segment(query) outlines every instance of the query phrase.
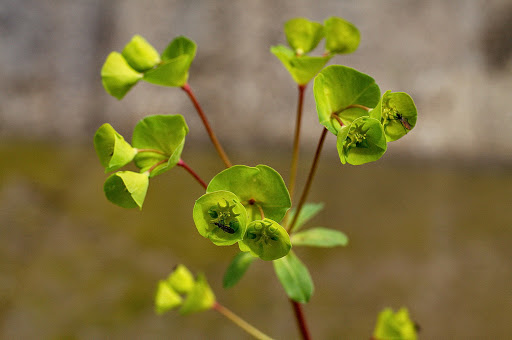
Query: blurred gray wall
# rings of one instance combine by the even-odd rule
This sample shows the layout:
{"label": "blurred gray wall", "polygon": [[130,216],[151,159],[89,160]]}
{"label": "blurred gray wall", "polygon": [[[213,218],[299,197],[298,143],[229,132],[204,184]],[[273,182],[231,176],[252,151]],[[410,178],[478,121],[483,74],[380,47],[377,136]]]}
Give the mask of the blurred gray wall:
{"label": "blurred gray wall", "polygon": [[[296,100],[296,87],[287,72],[269,51],[270,46],[286,42],[281,28],[286,20],[300,15],[319,22],[330,16],[342,16],[359,27],[362,38],[360,48],[354,54],[334,57],[331,62],[353,67],[374,77],[382,90],[405,91],[412,95],[419,109],[419,122],[413,133],[393,145],[393,154],[432,158],[439,157],[510,160],[512,153],[512,113],[509,102],[512,91],[512,3],[508,0],[445,0],[338,1],[334,0],[300,1],[198,1],[182,0],[128,1],[102,0],[75,1],[3,0],[0,5],[0,140],[19,139],[91,142],[95,128],[108,121],[128,138],[136,121],[147,114],[182,113],[191,127],[188,143],[207,143],[207,138],[192,106],[180,89],[159,87],[149,84],[138,84],[121,102],[107,95],[102,88],[99,74],[102,63],[111,50],[121,50],[134,33],[142,34],[160,51],[177,35],[186,35],[198,43],[198,53],[191,69],[189,80],[221,140],[231,149],[235,140],[237,146],[261,146],[278,145],[289,149],[293,131]],[[305,142],[314,147],[320,131],[310,85],[305,106]]]}

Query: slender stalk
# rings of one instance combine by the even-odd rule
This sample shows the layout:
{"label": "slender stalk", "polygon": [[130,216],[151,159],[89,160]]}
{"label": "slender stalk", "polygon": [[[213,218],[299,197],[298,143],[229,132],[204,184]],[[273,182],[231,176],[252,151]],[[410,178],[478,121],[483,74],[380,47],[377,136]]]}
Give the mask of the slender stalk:
{"label": "slender stalk", "polygon": [[272,340],[272,338],[263,333],[241,318],[228,309],[217,302],[216,301],[212,308],[222,314],[248,333],[257,339],[264,340]]}
{"label": "slender stalk", "polygon": [[305,318],[303,313],[302,306],[299,302],[294,301],[290,299],[290,301],[292,304],[295,314],[299,329],[300,329],[302,338],[304,340],[310,340],[311,336],[308,329]]}
{"label": "slender stalk", "polygon": [[137,153],[144,152],[151,152],[163,155],[167,155],[162,151],[154,149],[139,149],[135,148],[135,149]]}
{"label": "slender stalk", "polygon": [[228,157],[220,144],[209,123],[204,113],[191,88],[189,84],[185,84],[185,85],[181,87],[187,94],[192,102],[203,123],[212,142],[217,152],[227,168],[233,166]]}
{"label": "slender stalk", "polygon": [[177,164],[177,165],[182,167],[194,177],[205,190],[207,187],[207,185],[203,179],[194,171],[193,171],[181,158]]}
{"label": "slender stalk", "polygon": [[300,213],[303,206],[309,193],[313,179],[315,175],[318,164],[319,159],[326,135],[328,130],[324,128],[321,134],[318,144],[310,170],[301,196],[293,219],[289,225],[287,229],[288,232],[292,231]]}
{"label": "slender stalk", "polygon": [[160,165],[161,165],[168,162],[168,159],[164,159],[156,163],[150,168],[147,171],[150,173]]}
{"label": "slender stalk", "polygon": [[299,92],[297,109],[296,120],[293,148],[292,158],[290,170],[289,189],[290,197],[293,199],[294,192],[296,180],[298,159],[299,153],[299,147],[301,124],[303,108],[304,94],[307,84],[302,85],[298,85],[298,90]]}

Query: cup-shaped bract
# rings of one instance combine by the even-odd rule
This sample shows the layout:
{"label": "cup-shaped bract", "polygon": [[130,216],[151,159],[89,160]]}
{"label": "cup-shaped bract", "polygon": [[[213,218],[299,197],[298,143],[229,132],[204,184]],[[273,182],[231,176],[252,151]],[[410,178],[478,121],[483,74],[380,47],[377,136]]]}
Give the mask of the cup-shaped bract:
{"label": "cup-shaped bract", "polygon": [[168,277],[167,280],[169,284],[176,292],[180,294],[184,294],[188,293],[193,289],[195,282],[193,274],[188,270],[189,269],[180,263],[171,273]]}
{"label": "cup-shaped bract", "polygon": [[337,148],[340,159],[343,164],[348,163],[354,165],[359,165],[378,160],[385,152],[387,148],[387,144],[382,124],[378,120],[368,117],[362,117],[353,121],[351,125],[342,127],[337,136]]}
{"label": "cup-shaped bract", "polygon": [[337,115],[344,125],[346,126],[356,119],[363,116],[368,116],[368,111],[362,107],[374,108],[379,102],[380,98],[380,89],[373,78],[354,69],[345,66],[337,65],[333,65],[325,68],[315,77],[314,84],[314,94],[319,121],[323,125],[333,134],[337,135],[341,125],[333,115]]}
{"label": "cup-shaped bract", "polygon": [[288,44],[294,50],[297,55],[307,54],[315,48],[324,36],[323,29],[323,25],[319,23],[311,21],[305,18],[294,18],[287,21],[284,26],[284,30]]}
{"label": "cup-shaped bract", "polygon": [[207,193],[196,200],[193,210],[193,218],[198,232],[204,237],[209,239],[216,245],[222,246],[231,245],[243,239],[247,225],[247,217],[246,210],[240,202],[240,200],[234,193],[227,191],[216,191]]}
{"label": "cup-shaped bract", "polygon": [[374,339],[396,339],[417,340],[417,333],[415,323],[410,319],[409,314],[406,308],[402,308],[394,314],[391,308],[387,308],[379,313],[376,326],[373,335]]}
{"label": "cup-shaped bract", "polygon": [[149,184],[149,178],[147,173],[138,173],[130,171],[119,171],[108,177],[104,184],[104,191],[108,200],[115,204],[124,208],[134,208],[139,207],[141,210]]}
{"label": "cup-shaped bract", "polygon": [[196,281],[193,288],[188,294],[179,312],[182,315],[186,315],[211,309],[214,305],[216,301],[215,296],[208,283],[204,275],[200,273],[197,277]]}
{"label": "cup-shaped bract", "polygon": [[182,297],[173,289],[168,280],[160,280],[158,283],[157,289],[155,297],[155,312],[158,314],[162,314],[177,307],[181,305],[183,301]]}
{"label": "cup-shaped bract", "polygon": [[125,95],[143,76],[143,75],[132,68],[121,54],[117,52],[111,52],[107,58],[101,70],[102,83],[106,91],[111,95],[118,99],[122,99]]}
{"label": "cup-shaped bract", "polygon": [[109,123],[104,123],[96,132],[94,138],[94,146],[100,162],[105,169],[106,173],[120,168],[132,161],[137,151],[127,142],[124,139]]}
{"label": "cup-shaped bract", "polygon": [[214,192],[220,190],[226,190],[235,194],[240,200],[247,210],[248,217],[249,221],[261,219],[261,209],[266,217],[276,221],[281,221],[291,206],[291,201],[289,193],[283,180],[279,173],[270,167],[263,165],[258,165],[255,167],[251,167],[243,165],[235,165],[217,174],[210,182],[207,188],[207,192]]}
{"label": "cup-shaped bract", "polygon": [[134,159],[136,166],[140,168],[142,173],[153,167],[150,176],[151,178],[170,169],[178,163],[184,146],[186,136],[189,129],[182,115],[153,115],[145,118],[138,122],[134,129],[132,140],[133,147],[137,148],[139,152]]}
{"label": "cup-shaped bract", "polygon": [[242,246],[239,248],[243,251],[248,248],[252,254],[266,261],[276,260],[287,255],[292,247],[288,233],[281,225],[271,219],[265,218],[266,219],[253,221],[248,224],[246,233],[244,239],[239,243],[243,243],[246,247]]}
{"label": "cup-shaped bract", "polygon": [[313,57],[311,56],[299,56],[292,50],[285,46],[279,45],[277,46],[273,46],[270,51],[279,59],[288,71],[294,80],[299,85],[304,85],[308,83],[325,65],[331,58],[332,56]]}
{"label": "cup-shaped bract", "polygon": [[144,72],[152,68],[160,62],[160,56],[153,46],[148,43],[143,37],[139,35],[135,35],[131,40],[124,48],[122,52],[123,56],[131,67],[137,71]]}
{"label": "cup-shaped bract", "polygon": [[182,36],[174,39],[161,54],[161,63],[156,67],[144,73],[144,80],[151,83],[164,86],[180,87],[186,84],[188,79],[188,72],[191,64],[195,56],[197,47],[194,41]]}
{"label": "cup-shaped bract", "polygon": [[380,120],[384,128],[387,142],[398,140],[412,130],[416,124],[417,118],[417,110],[413,100],[407,93],[401,92],[392,92],[388,90],[383,95],[378,105],[374,109],[370,111],[370,117]]}
{"label": "cup-shaped bract", "polygon": [[360,33],[356,26],[349,22],[341,18],[336,17],[332,17],[324,20],[324,29],[326,41],[325,47],[328,52],[332,53],[341,54],[352,53],[358,48],[360,41]]}

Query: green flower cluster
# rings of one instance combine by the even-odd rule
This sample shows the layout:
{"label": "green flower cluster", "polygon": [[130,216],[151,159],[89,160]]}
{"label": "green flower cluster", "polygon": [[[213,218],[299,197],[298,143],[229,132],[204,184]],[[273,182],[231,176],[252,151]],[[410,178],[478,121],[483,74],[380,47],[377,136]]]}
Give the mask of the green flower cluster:
{"label": "green flower cluster", "polygon": [[417,115],[417,110],[411,97],[407,93],[387,91],[381,98],[379,87],[371,77],[354,69],[339,65],[335,65],[324,68],[316,77],[314,83],[314,94],[320,123],[337,136],[337,147],[340,159],[343,164],[348,163],[354,165],[358,165],[378,160],[387,151],[387,142],[395,141],[406,135],[416,125]]}
{"label": "green flower cluster", "polygon": [[197,229],[202,236],[209,239],[215,244],[220,246],[238,244],[240,249],[264,260],[269,261],[277,259],[287,255],[291,248],[290,238],[287,232],[277,221],[281,221],[290,207],[291,203],[288,191],[281,176],[273,169],[264,165],[259,165],[255,167],[236,165],[223,171],[213,178],[207,188],[207,192],[196,201],[193,210],[193,217]]}

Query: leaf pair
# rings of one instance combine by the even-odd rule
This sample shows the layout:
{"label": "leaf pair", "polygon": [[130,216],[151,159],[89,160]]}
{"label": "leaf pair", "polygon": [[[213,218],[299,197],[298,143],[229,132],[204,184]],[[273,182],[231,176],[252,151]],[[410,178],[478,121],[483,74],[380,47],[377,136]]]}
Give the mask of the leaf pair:
{"label": "leaf pair", "polygon": [[158,315],[181,306],[180,311],[180,315],[186,315],[210,309],[212,308],[216,300],[213,292],[208,284],[204,275],[199,274],[195,280],[190,271],[184,265],[178,265],[168,277],[167,279],[159,281],[155,298],[155,310]]}
{"label": "leaf pair", "polygon": [[180,87],[186,84],[188,77],[188,71],[196,53],[196,44],[191,40],[185,37],[178,37],[174,39],[160,55],[142,36],[135,35],[130,42],[126,45],[121,53],[115,52],[111,52],[107,58],[101,70],[102,83],[107,92],[118,99],[122,99],[126,94],[140,79],[158,85],[176,87]]}
{"label": "leaf pair", "polygon": [[[285,23],[284,29],[287,41],[291,48],[281,45],[271,47],[271,51],[282,63],[289,72],[296,83],[300,85],[305,85],[321,70],[334,54],[341,54],[354,52],[358,47],[360,39],[359,31],[354,25],[343,19],[334,17],[325,20],[323,25],[304,18],[295,18],[290,20]],[[325,37],[325,55],[316,57],[306,55],[316,48],[319,43]]]}
{"label": "leaf pair", "polygon": [[341,162],[358,165],[374,161],[380,158],[387,151],[387,142],[397,140],[409,132],[416,125],[417,110],[410,96],[405,93],[392,93],[388,90],[381,98],[379,88],[372,77],[346,66],[334,65],[326,68],[317,75],[314,82],[314,93],[319,121],[331,132],[337,136],[337,147]]}
{"label": "leaf pair", "polygon": [[105,194],[108,200],[115,204],[125,208],[141,208],[144,201],[149,184],[149,178],[156,176],[172,168],[179,162],[188,130],[187,125],[182,115],[154,115],[145,118],[138,122],[134,129],[131,145],[108,123],[102,125],[97,131],[94,137],[94,146],[101,163],[105,168],[106,173],[116,170],[133,161],[140,170],[140,173],[129,171],[120,171],[113,174],[105,181],[104,188]]}

